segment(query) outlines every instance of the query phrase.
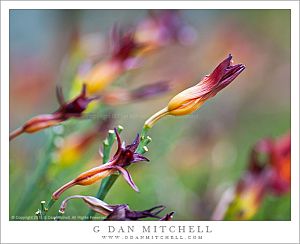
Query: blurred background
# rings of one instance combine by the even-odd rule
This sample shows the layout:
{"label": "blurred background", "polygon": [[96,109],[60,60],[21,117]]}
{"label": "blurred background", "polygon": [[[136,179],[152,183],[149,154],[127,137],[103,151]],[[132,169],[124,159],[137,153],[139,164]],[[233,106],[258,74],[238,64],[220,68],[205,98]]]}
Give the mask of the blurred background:
{"label": "blurred background", "polygon": [[[182,10],[180,15],[185,27],[180,40],[161,45],[158,49],[143,56],[142,64],[119,77],[104,90],[107,94],[119,90],[132,90],[159,81],[172,81],[171,89],[147,99],[140,98],[133,101],[119,102],[118,91],[106,103],[94,108],[92,116],[85,120],[69,120],[62,125],[32,134],[24,134],[10,143],[10,215],[32,216],[40,206],[40,200],[48,200],[55,190],[81,173],[101,163],[98,149],[108,130],[118,125],[124,126],[121,138],[130,144],[141,129],[146,119],[166,105],[170,98],[182,90],[199,82],[202,77],[210,73],[228,54],[232,54],[234,63],[244,63],[247,69],[226,88],[191,115],[179,117],[165,117],[155,125],[149,134],[153,140],[146,155],[151,162],[130,166],[129,170],[141,193],[134,192],[120,176],[105,200],[109,204],[127,203],[133,210],[141,210],[162,204],[170,211],[175,211],[174,220],[211,220],[225,190],[236,185],[246,171],[251,150],[261,138],[277,138],[289,132],[291,112],[290,97],[290,10]],[[150,15],[147,10],[11,10],[10,15],[10,132],[37,114],[51,113],[59,107],[54,93],[56,85],[60,83],[67,98],[70,93],[76,76],[87,64],[100,62],[106,54],[109,32],[115,24],[129,28],[141,26]],[[266,194],[252,220],[290,220],[290,192],[279,195]],[[81,153],[70,152],[62,159],[59,154],[67,138],[75,133],[83,135],[90,132],[99,122],[102,126],[96,137]],[[51,210],[50,215],[56,215],[61,200],[67,196],[78,194],[95,196],[100,183],[85,187],[77,186],[67,191]],[[83,202],[73,200],[69,205],[65,215],[84,216],[89,210]],[[39,170],[39,164],[46,156],[50,160],[42,177],[37,181],[33,180]],[[54,135],[54,147],[50,150],[46,149],[49,138]],[[102,122],[108,114],[110,118],[105,126]]]}

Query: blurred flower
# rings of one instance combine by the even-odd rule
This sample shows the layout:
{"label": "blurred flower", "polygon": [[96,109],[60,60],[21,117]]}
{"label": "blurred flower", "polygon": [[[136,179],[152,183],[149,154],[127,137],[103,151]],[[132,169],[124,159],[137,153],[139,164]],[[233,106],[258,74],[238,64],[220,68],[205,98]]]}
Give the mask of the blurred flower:
{"label": "blurred flower", "polygon": [[131,220],[138,220],[144,218],[156,218],[162,220],[171,220],[173,216],[174,212],[167,214],[162,218],[157,215],[166,208],[161,205],[153,207],[153,208],[141,211],[135,211],[131,210],[127,204],[110,205],[96,198],[91,196],[87,196],[75,195],[76,196],[71,196],[65,199],[62,203],[60,209],[60,213],[64,213],[67,205],[67,202],[72,199],[82,199],[88,206],[90,208],[94,211],[106,217],[104,220],[126,221]]}
{"label": "blurred flower", "polygon": [[136,67],[139,59],[135,58],[136,54],[143,46],[134,40],[134,31],[128,31],[124,32],[115,26],[112,30],[111,37],[111,44],[112,42],[111,52],[108,58],[96,64],[79,79],[77,79],[77,82],[85,82],[87,85],[87,90],[88,94],[97,94],[99,93],[126,71]]}
{"label": "blurred flower", "polygon": [[57,96],[60,107],[59,109],[51,114],[47,114],[41,115],[34,117],[26,122],[23,126],[10,133],[10,140],[23,133],[33,133],[41,130],[58,124],[69,119],[74,117],[78,118],[82,116],[82,114],[85,110],[90,102],[99,98],[97,97],[86,97],[86,85],[84,84],[82,88],[81,94],[69,102],[65,102],[62,92],[61,88],[57,88]]}
{"label": "blurred flower", "polygon": [[117,172],[120,172],[126,181],[135,191],[139,191],[137,187],[133,181],[130,174],[125,168],[132,163],[136,163],[142,161],[149,161],[147,158],[140,154],[135,152],[140,142],[139,134],[135,139],[133,143],[125,147],[121,142],[120,136],[115,128],[115,133],[117,138],[118,146],[117,151],[111,160],[107,163],[91,169],[81,174],[77,177],[71,181],[67,183],[53,193],[52,197],[55,201],[59,198],[62,193],[71,187],[77,185],[90,185],[108,176]]}
{"label": "blurred flower", "polygon": [[[223,219],[228,220],[250,220],[257,212],[266,194],[270,193],[274,193],[277,195],[281,195],[287,193],[290,189],[290,178],[291,150],[290,135],[286,135],[277,139],[263,139],[256,143],[251,152],[248,168],[244,175],[237,184],[233,193],[228,197],[232,199],[228,201],[229,205],[223,216],[219,212],[217,220]],[[219,207],[224,208],[224,205]],[[221,201],[225,202],[223,198]]]}
{"label": "blurred flower", "polygon": [[86,132],[74,133],[63,139],[63,143],[59,147],[56,153],[55,157],[55,161],[59,164],[63,166],[68,166],[78,161],[80,157],[87,149],[97,138],[102,137],[109,127],[112,121],[112,117],[109,117],[99,122],[100,123],[95,127]]}
{"label": "blurred flower", "polygon": [[269,139],[271,138],[264,139],[258,142],[253,149],[251,155],[251,159],[248,171],[258,174],[264,171],[268,171],[268,178],[265,178],[266,186],[268,190],[277,195],[281,195],[286,193],[290,190],[291,172],[291,140],[290,133],[277,139]]}
{"label": "blurred flower", "polygon": [[291,138],[289,133],[288,135],[273,141],[270,154],[270,162],[272,169],[273,169],[269,186],[273,193],[279,195],[284,194],[290,190],[291,182]]}
{"label": "blurred flower", "polygon": [[136,101],[141,100],[145,100],[153,97],[167,92],[171,90],[171,86],[170,82],[164,81],[160,81],[150,84],[148,84],[133,90],[123,89],[121,88],[113,90],[103,94],[102,96],[102,100],[105,104],[114,105],[127,103]]}
{"label": "blurred flower", "polygon": [[142,51],[142,53],[148,52],[169,44],[175,42],[186,45],[186,44],[190,44],[195,41],[196,37],[196,31],[190,26],[185,23],[178,10],[163,10],[159,11],[149,11],[149,17],[144,20],[137,26],[135,34],[135,38],[137,42],[145,44],[145,47]]}
{"label": "blurred flower", "polygon": [[164,10],[166,11],[155,12],[151,12],[150,17],[143,21],[136,27],[126,31],[122,30],[115,25],[112,29],[110,37],[110,52],[107,58],[97,63],[83,73],[79,73],[75,80],[74,90],[78,90],[78,85],[84,82],[87,84],[87,88],[88,94],[98,94],[102,91],[115,80],[119,78],[123,73],[139,66],[143,55],[149,51],[155,49],[165,46],[174,41],[184,44],[190,44],[195,39],[196,35],[194,29],[185,24],[178,11]]}
{"label": "blurred flower", "polygon": [[248,220],[252,218],[257,212],[262,202],[264,195],[266,191],[266,185],[267,181],[265,180],[268,176],[268,172],[264,172],[257,174],[253,172],[247,172],[239,182],[236,187],[234,197],[230,203],[226,211],[224,216],[224,220]]}
{"label": "blurred flower", "polygon": [[148,119],[145,123],[145,127],[151,128],[154,124],[158,120],[166,115],[173,115],[177,116],[190,114],[196,110],[205,102],[210,98],[216,95],[219,91],[223,89],[233,81],[245,68],[243,64],[231,65],[232,61],[232,56],[228,55],[230,56],[220,63],[211,74],[206,76],[196,85],[181,92],[171,99],[167,107],[161,110]]}

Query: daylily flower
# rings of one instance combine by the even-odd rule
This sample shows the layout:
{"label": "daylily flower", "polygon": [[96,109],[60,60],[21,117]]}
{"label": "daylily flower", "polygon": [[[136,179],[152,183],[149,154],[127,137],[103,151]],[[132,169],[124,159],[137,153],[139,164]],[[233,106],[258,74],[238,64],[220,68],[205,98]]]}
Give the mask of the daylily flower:
{"label": "daylily flower", "polygon": [[269,186],[273,193],[280,195],[284,194],[290,190],[291,182],[291,138],[290,134],[273,141],[270,158],[270,163],[273,170]]}
{"label": "daylily flower", "polygon": [[10,133],[10,141],[14,138],[23,133],[33,133],[41,130],[58,124],[71,118],[78,118],[82,116],[82,114],[85,110],[90,102],[99,98],[95,96],[93,97],[86,97],[86,85],[84,84],[81,91],[80,95],[79,95],[69,102],[65,102],[63,94],[61,88],[57,88],[57,96],[60,107],[59,109],[51,114],[45,114],[36,116],[29,120],[21,127]]}
{"label": "daylily flower", "polygon": [[[288,192],[290,190],[291,172],[291,140],[290,133],[277,139],[273,139],[269,138],[259,141],[255,146],[253,150],[251,155],[251,159],[248,171],[253,173],[260,174],[264,171],[268,171],[268,178],[263,179],[266,181],[266,185],[271,192],[277,195],[281,195]],[[259,158],[259,154],[260,155],[266,156],[262,158]]]}
{"label": "daylily flower", "polygon": [[175,10],[163,10],[159,11],[149,11],[149,17],[144,20],[137,26],[135,34],[135,39],[139,42],[145,44],[145,48],[141,52],[146,52],[154,50],[167,45],[173,42],[176,42],[182,44],[191,44],[196,38],[196,31],[190,26],[186,24],[181,16],[179,11]]}
{"label": "daylily flower", "polygon": [[138,220],[144,218],[155,218],[164,221],[171,220],[173,216],[174,212],[167,214],[161,218],[157,215],[165,209],[165,207],[161,205],[145,210],[141,211],[135,211],[131,210],[127,204],[110,205],[94,197],[90,196],[75,195],[67,198],[62,202],[60,209],[60,213],[64,213],[67,206],[68,201],[72,199],[82,199],[88,206],[90,208],[94,211],[106,217],[104,220],[113,220],[117,221]]}
{"label": "daylily flower", "polygon": [[[288,192],[290,189],[290,162],[291,158],[290,150],[291,152],[290,135],[288,135],[277,139],[263,139],[256,143],[251,152],[248,168],[243,176],[236,185],[230,201],[227,209],[224,213],[223,219],[228,220],[249,220],[256,214],[266,194],[272,193],[277,195],[281,195]],[[222,219],[221,214],[218,214],[218,220]]]}
{"label": "daylily flower", "polygon": [[71,181],[67,183],[53,193],[52,198],[55,200],[57,200],[63,192],[72,187],[76,185],[81,185],[83,186],[90,185],[110,175],[115,173],[120,172],[126,181],[135,191],[139,191],[137,187],[133,181],[130,174],[125,168],[126,167],[133,163],[136,163],[142,161],[149,161],[147,158],[140,154],[135,152],[140,142],[140,138],[138,134],[132,144],[126,146],[122,143],[119,135],[116,129],[114,129],[117,139],[118,147],[117,151],[111,160],[107,163],[91,169],[81,174]]}
{"label": "daylily flower", "polygon": [[126,71],[136,67],[139,60],[135,57],[137,53],[142,47],[142,45],[136,42],[134,38],[134,32],[130,31],[124,32],[114,26],[111,36],[112,49],[110,54],[108,58],[95,64],[87,73],[76,82],[84,81],[87,85],[87,90],[88,94],[98,94],[121,75]]}
{"label": "daylily flower", "polygon": [[166,107],[158,112],[148,119],[145,123],[145,127],[151,128],[157,120],[167,115],[173,115],[177,116],[186,115],[191,113],[198,109],[202,105],[210,98],[213,97],[220,91],[230,84],[246,67],[242,64],[232,65],[232,56],[228,55],[230,56],[220,63],[211,74],[204,77],[198,84],[183,91],[172,98]]}
{"label": "daylily flower", "polygon": [[78,161],[80,157],[94,141],[98,138],[102,138],[110,126],[112,121],[112,117],[108,117],[100,122],[97,126],[84,132],[77,133],[73,133],[64,138],[62,144],[58,146],[58,149],[55,154],[55,162],[63,166],[68,166]]}

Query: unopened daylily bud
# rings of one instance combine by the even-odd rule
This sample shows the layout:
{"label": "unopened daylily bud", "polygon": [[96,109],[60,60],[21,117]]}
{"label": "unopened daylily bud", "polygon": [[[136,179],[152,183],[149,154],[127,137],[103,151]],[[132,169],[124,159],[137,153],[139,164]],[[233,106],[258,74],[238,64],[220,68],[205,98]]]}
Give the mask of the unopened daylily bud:
{"label": "unopened daylily bud", "polygon": [[232,58],[231,54],[230,56],[220,63],[210,75],[204,77],[199,83],[194,86],[187,89],[181,92],[171,99],[167,106],[158,112],[148,119],[145,123],[145,127],[151,128],[154,124],[158,120],[166,115],[173,115],[178,116],[190,114],[196,110],[205,102],[210,98],[214,96],[221,90],[231,83],[245,68],[243,64],[231,65]]}

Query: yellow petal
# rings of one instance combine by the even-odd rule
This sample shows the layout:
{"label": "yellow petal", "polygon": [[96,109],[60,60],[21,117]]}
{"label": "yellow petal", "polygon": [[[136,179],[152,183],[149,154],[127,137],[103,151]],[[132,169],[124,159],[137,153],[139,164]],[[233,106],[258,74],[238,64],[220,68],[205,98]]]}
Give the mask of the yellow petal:
{"label": "yellow petal", "polygon": [[87,85],[87,89],[88,95],[91,95],[99,93],[118,77],[123,71],[123,70],[122,66],[120,62],[115,62],[111,61],[109,62],[105,62],[97,64],[84,78],[83,80]]}
{"label": "yellow petal", "polygon": [[173,105],[175,104],[171,104],[171,106],[168,106],[169,113],[170,115],[179,116],[186,115],[191,113],[197,110],[205,101],[201,101],[201,99],[194,99],[196,100],[191,100],[172,110],[171,108],[176,106]]}

